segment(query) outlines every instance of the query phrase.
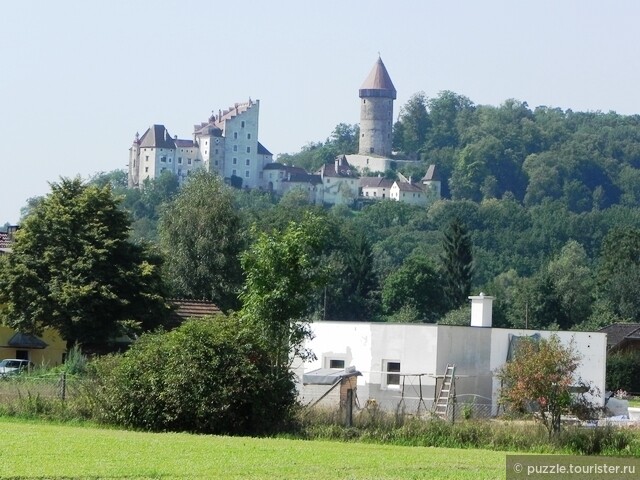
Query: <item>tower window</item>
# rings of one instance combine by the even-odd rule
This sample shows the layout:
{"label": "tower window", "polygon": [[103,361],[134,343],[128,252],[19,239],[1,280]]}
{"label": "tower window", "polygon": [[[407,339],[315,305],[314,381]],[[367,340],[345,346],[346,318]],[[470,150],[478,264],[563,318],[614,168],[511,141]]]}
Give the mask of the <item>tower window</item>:
{"label": "tower window", "polygon": [[237,139],[238,138],[238,134],[239,133],[235,132],[234,132],[233,136],[234,134],[234,139]]}
{"label": "tower window", "polygon": [[241,123],[241,128],[244,128],[245,127],[245,123],[243,120]]}
{"label": "tower window", "polygon": [[236,152],[237,152],[237,145],[234,145],[233,147],[233,151]]}
{"label": "tower window", "polygon": [[251,139],[251,135],[249,132],[247,135],[247,139]]}
{"label": "tower window", "polygon": [[370,153],[374,153],[374,147],[370,147]]}
{"label": "tower window", "polygon": [[237,158],[234,157],[232,162],[234,166],[235,165],[237,164]]}
{"label": "tower window", "polygon": [[250,172],[251,171],[247,170],[245,172],[245,177],[249,178],[248,177],[250,176]]}
{"label": "tower window", "polygon": [[246,146],[246,152],[249,153],[250,153],[251,149],[252,148],[248,146],[247,148]]}
{"label": "tower window", "polygon": [[246,165],[249,166],[250,164],[250,159],[246,159]]}

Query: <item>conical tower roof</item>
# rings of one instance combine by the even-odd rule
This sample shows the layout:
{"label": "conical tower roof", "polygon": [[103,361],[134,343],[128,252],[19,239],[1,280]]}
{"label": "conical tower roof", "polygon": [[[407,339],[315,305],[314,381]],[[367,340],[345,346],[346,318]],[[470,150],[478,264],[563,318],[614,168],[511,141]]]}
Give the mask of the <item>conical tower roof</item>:
{"label": "conical tower roof", "polygon": [[385,97],[395,99],[397,93],[385,66],[380,56],[362,85],[359,91],[359,97]]}

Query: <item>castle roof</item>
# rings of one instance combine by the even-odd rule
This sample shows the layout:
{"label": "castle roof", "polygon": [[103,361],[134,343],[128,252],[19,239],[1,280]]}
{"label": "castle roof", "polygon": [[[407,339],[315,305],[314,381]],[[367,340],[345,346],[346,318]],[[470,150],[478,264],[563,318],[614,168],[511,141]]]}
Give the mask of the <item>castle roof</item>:
{"label": "castle roof", "polygon": [[436,165],[432,164],[430,165],[429,165],[428,169],[425,175],[421,180],[422,182],[431,181],[440,181],[440,178],[437,169],[436,170]]}
{"label": "castle roof", "polygon": [[391,188],[394,182],[393,180],[383,177],[361,177],[360,182],[361,187],[366,188]]}
{"label": "castle roof", "polygon": [[272,155],[272,153],[265,147],[259,142],[258,141],[257,153],[260,155]]}
{"label": "castle roof", "polygon": [[176,147],[187,148],[192,148],[198,145],[193,140],[187,139],[175,139],[174,142],[176,146]]}
{"label": "castle roof", "polygon": [[380,57],[379,57],[373,68],[360,88],[359,93],[359,97],[383,97],[396,99],[397,93],[386,68]]}
{"label": "castle roof", "polygon": [[283,179],[282,182],[297,183],[309,183],[313,185],[317,185],[322,184],[322,179],[320,175],[309,174],[309,173],[303,171],[303,173],[290,173],[288,177]]}
{"label": "castle roof", "polygon": [[336,157],[334,162],[324,164],[317,173],[323,177],[344,177],[359,178],[357,170],[349,164],[344,154]]}
{"label": "castle roof", "polygon": [[162,148],[175,149],[175,144],[174,140],[170,135],[164,125],[155,124],[148,128],[147,130],[140,139],[140,147]]}
{"label": "castle roof", "polygon": [[398,185],[399,190],[403,192],[423,192],[422,188],[412,183],[400,181],[393,182]]}

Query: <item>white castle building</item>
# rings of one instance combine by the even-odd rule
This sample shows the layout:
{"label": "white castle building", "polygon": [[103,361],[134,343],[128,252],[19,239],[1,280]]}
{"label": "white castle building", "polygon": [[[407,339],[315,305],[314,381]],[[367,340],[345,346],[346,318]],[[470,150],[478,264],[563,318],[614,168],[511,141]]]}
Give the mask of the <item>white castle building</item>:
{"label": "white castle building", "polygon": [[129,188],[142,187],[145,180],[157,178],[163,171],[169,171],[177,176],[181,184],[196,168],[203,168],[210,172],[215,172],[234,185],[250,188],[263,188],[263,167],[273,162],[273,156],[258,140],[259,100],[254,101],[250,100],[245,103],[239,104],[210,117],[208,121],[194,126],[193,139],[180,139],[171,136],[164,125],[152,125],[141,137],[137,134],[130,149],[129,160]]}
{"label": "white castle building", "polygon": [[228,183],[237,187],[266,190],[281,195],[293,189],[304,190],[308,195],[309,201],[316,204],[351,204],[357,198],[388,199],[420,205],[425,205],[440,197],[440,182],[433,165],[419,184],[400,175],[397,180],[388,185],[376,177],[361,177],[362,172],[387,172],[397,160],[391,160],[393,113],[393,102],[396,97],[396,90],[383,61],[379,57],[359,90],[360,106],[360,127],[359,150],[357,154],[340,155],[332,162],[325,164],[314,175],[296,167],[273,162],[273,156],[258,140],[260,100],[237,104],[211,116],[208,121],[195,125],[192,139],[181,139],[171,136],[164,125],[151,125],[141,137],[137,133],[129,152],[129,167],[128,182],[130,188],[142,188],[146,179],[155,179],[167,170],[176,175],[181,184],[196,169],[201,168],[220,175]]}

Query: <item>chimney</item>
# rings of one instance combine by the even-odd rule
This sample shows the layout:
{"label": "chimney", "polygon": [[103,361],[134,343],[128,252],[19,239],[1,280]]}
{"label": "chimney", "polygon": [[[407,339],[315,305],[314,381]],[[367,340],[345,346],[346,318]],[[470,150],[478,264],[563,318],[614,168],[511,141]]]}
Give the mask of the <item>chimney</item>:
{"label": "chimney", "polygon": [[471,300],[471,327],[492,327],[492,304],[495,297],[487,296],[482,292],[477,296],[471,296],[467,297]]}
{"label": "chimney", "polygon": [[336,156],[335,163],[335,173],[338,174],[339,170],[339,166],[340,162],[338,158]]}

